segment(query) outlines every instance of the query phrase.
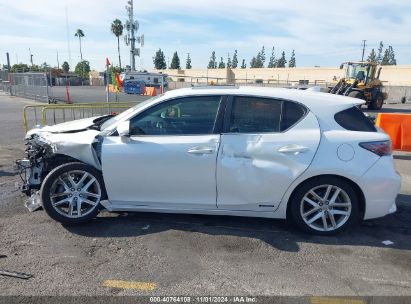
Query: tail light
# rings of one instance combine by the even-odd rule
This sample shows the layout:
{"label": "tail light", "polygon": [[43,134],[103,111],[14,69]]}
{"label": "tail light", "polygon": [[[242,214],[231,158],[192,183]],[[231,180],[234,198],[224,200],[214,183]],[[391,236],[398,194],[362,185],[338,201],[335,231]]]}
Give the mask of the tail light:
{"label": "tail light", "polygon": [[363,148],[380,156],[387,156],[392,154],[392,147],[390,139],[385,141],[384,141],[365,142],[358,144]]}

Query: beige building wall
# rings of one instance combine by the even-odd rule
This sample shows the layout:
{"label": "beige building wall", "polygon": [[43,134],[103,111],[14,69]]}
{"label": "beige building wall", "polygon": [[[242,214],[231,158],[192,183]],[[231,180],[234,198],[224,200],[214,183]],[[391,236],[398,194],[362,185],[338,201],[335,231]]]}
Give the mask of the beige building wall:
{"label": "beige building wall", "polygon": [[[344,72],[337,67],[304,67],[300,68],[279,68],[271,69],[267,68],[257,69],[253,69],[249,68],[245,69],[201,69],[179,70],[163,70],[162,72],[169,75],[175,81],[181,81],[193,83],[205,83],[208,79],[208,84],[212,81],[215,83],[237,83],[241,84],[246,82],[251,83],[261,82],[266,83],[285,83],[292,84],[297,83],[301,80],[308,80],[310,84],[322,84],[334,82],[343,76]],[[394,86],[411,86],[411,65],[401,65],[399,66],[383,66],[380,78],[385,85]]]}

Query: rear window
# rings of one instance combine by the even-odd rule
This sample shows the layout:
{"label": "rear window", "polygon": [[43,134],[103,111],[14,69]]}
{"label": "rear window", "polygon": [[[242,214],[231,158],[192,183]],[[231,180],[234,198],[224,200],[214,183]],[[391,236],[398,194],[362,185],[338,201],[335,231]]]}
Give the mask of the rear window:
{"label": "rear window", "polygon": [[371,132],[375,132],[377,131],[374,125],[369,118],[367,118],[361,110],[357,107],[354,107],[347,109],[337,113],[334,117],[336,121],[339,125],[345,129],[353,131]]}
{"label": "rear window", "polygon": [[282,114],[281,121],[281,131],[285,131],[291,127],[304,117],[307,111],[306,108],[301,105],[294,102],[286,101],[284,101]]}

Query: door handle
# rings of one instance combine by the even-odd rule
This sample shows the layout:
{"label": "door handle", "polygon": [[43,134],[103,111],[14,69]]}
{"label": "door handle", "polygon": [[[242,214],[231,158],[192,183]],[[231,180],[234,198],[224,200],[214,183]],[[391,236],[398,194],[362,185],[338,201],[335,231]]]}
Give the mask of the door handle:
{"label": "door handle", "polygon": [[288,144],[290,145],[286,145],[278,149],[278,152],[286,154],[292,154],[297,155],[297,154],[306,152],[309,148],[301,145],[293,144]]}
{"label": "door handle", "polygon": [[200,155],[205,154],[211,154],[215,151],[214,150],[213,148],[205,147],[192,147],[194,148],[190,148],[187,152],[191,154],[196,154]]}

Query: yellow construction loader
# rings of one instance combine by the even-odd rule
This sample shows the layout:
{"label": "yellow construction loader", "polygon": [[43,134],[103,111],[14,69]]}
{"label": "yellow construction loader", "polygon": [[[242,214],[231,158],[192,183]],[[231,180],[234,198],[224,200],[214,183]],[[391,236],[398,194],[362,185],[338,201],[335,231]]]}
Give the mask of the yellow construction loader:
{"label": "yellow construction loader", "polygon": [[387,93],[383,92],[383,85],[379,78],[381,70],[381,66],[377,72],[377,64],[370,62],[346,62],[340,65],[340,69],[345,69],[345,77],[341,78],[337,84],[330,89],[329,93],[348,96],[356,98],[363,99],[368,107],[368,109],[377,110],[382,108],[384,101],[388,97]]}

